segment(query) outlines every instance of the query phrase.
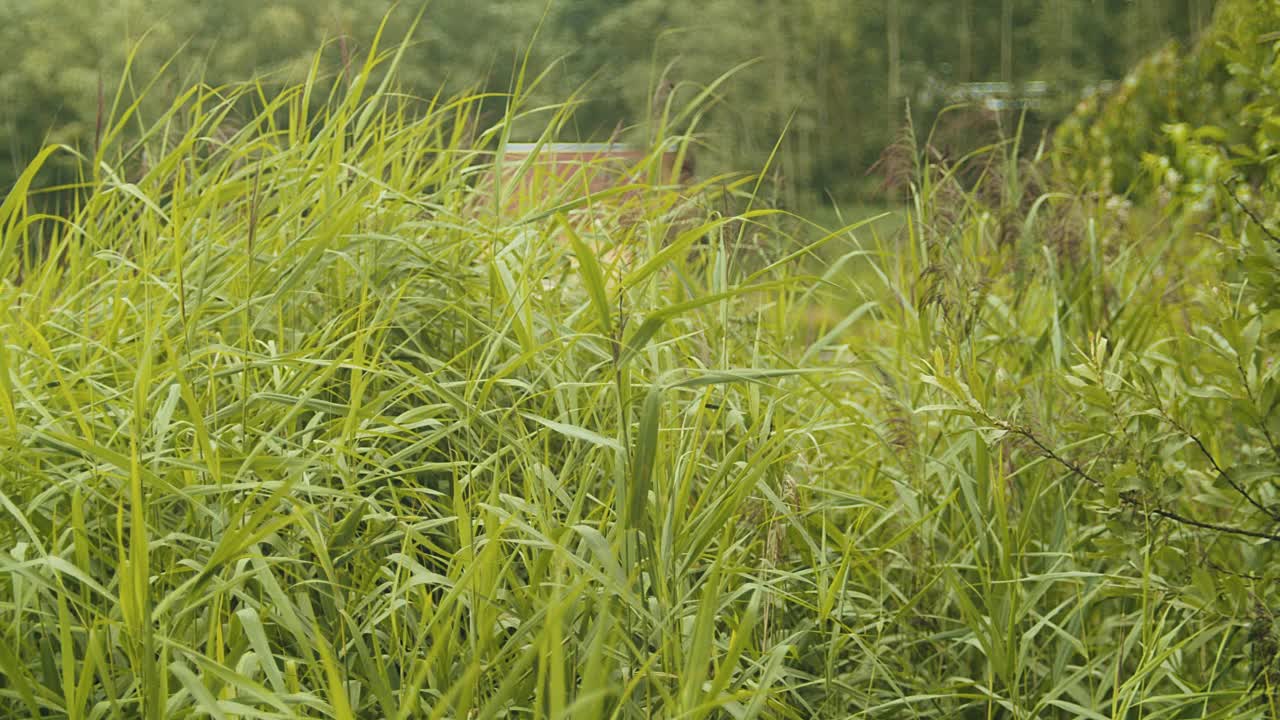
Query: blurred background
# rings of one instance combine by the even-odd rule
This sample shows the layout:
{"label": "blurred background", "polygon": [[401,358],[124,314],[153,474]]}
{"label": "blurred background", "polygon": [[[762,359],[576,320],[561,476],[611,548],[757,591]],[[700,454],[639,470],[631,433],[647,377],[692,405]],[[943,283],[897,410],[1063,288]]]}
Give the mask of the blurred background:
{"label": "blurred background", "polygon": [[[676,103],[693,99],[702,88],[732,69],[699,126],[699,174],[761,168],[782,137],[773,177],[780,204],[804,210],[832,203],[844,207],[884,203],[883,180],[870,171],[910,114],[919,134],[934,130],[933,145],[955,155],[1007,133],[1019,119],[1026,121],[1025,147],[1033,150],[1048,128],[1084,98],[1118,80],[1143,56],[1168,43],[1186,44],[1211,19],[1213,0],[701,0],[438,0],[424,9],[420,2],[292,0],[0,0],[0,45],[7,49],[0,71],[0,192],[10,187],[17,171],[47,142],[88,149],[98,142],[104,117],[142,97],[137,126],[146,126],[182,91],[200,80],[212,85],[260,77],[268,84],[298,81],[322,46],[321,73],[336,78],[347,63],[360,62],[386,17],[385,45],[410,39],[400,78],[406,91],[424,97],[481,88],[501,92],[510,89],[526,57],[533,74],[548,71],[533,96],[539,102],[561,102],[579,90],[584,101],[563,140],[601,140],[642,126],[664,78],[673,81]],[[70,159],[48,172],[72,174]],[[967,102],[967,109],[937,115],[942,108]]]}

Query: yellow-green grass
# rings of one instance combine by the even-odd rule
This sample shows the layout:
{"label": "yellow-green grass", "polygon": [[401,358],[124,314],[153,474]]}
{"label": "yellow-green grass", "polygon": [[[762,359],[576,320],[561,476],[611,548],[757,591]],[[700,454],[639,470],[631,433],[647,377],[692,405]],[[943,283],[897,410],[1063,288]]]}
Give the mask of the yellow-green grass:
{"label": "yellow-green grass", "polygon": [[[529,109],[523,72],[502,119],[473,131],[479,95],[414,101],[394,92],[395,49],[327,89],[317,77],[297,87],[194,88],[139,135],[124,112],[84,168],[73,211],[57,218],[33,215],[34,189],[21,182],[0,208],[0,714],[9,717],[420,718],[1267,717],[1266,689],[1253,684],[1250,598],[1273,576],[1274,543],[1193,529],[1149,512],[1158,506],[1214,522],[1264,529],[1187,438],[1192,428],[1222,464],[1265,459],[1257,423],[1242,408],[1259,377],[1233,384],[1223,357],[1275,370],[1274,351],[1214,289],[1231,243],[1148,236],[1084,205],[1069,237],[1044,220],[1072,199],[1032,196],[1009,238],[1007,213],[972,194],[947,195],[945,168],[922,167],[904,230],[894,241],[862,225],[830,230],[756,206],[753,178],[715,178],[688,189],[645,183],[586,196],[571,192],[515,207],[485,182],[514,124],[536,120],[553,140],[575,104]],[[690,142],[711,88],[690,108],[665,108],[657,147]],[[798,320],[834,296],[840,311],[810,327]],[[1176,494],[1137,486],[1136,477],[1185,483]],[[226,141],[212,139],[234,114],[240,128]],[[1007,177],[1010,208],[1022,201],[1020,181]]]}

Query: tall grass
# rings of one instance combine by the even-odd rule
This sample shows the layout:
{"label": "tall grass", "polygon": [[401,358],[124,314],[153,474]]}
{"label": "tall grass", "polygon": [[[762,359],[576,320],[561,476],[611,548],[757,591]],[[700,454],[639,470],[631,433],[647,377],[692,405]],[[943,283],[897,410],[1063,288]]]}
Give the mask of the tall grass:
{"label": "tall grass", "polygon": [[[1273,544],[1192,533],[1081,477],[1129,477],[1125,464],[1182,468],[1213,521],[1238,520],[1198,452],[1168,423],[1131,444],[1127,427],[1158,424],[1132,373],[1170,384],[1222,349],[1182,331],[1219,320],[1194,299],[1211,283],[1213,245],[1189,249],[1112,226],[1099,210],[1040,193],[1001,162],[976,186],[960,186],[947,166],[915,168],[916,205],[899,239],[865,236],[857,224],[830,233],[751,205],[758,182],[726,177],[678,188],[661,176],[659,149],[691,140],[665,131],[631,186],[586,196],[569,188],[514,194],[522,171],[499,167],[513,127],[535,118],[553,140],[575,104],[529,109],[523,73],[501,120],[478,127],[479,95],[416,101],[394,92],[394,50],[325,90],[316,74],[297,88],[193,88],[144,134],[87,158],[77,210],[57,219],[27,212],[34,189],[21,182],[4,204],[0,339],[0,708],[10,717],[403,718],[1268,717],[1277,696],[1254,683],[1265,633],[1246,597],[1272,579]],[[1176,288],[1190,299],[1154,305],[1171,266],[1196,258]],[[817,277],[802,274],[821,245],[846,249]],[[843,308],[835,322],[808,328],[802,319],[818,304]],[[663,128],[688,128],[700,109],[665,108]],[[1238,454],[1254,446],[1222,437],[1205,452]],[[1167,413],[1225,414],[1188,401]]]}

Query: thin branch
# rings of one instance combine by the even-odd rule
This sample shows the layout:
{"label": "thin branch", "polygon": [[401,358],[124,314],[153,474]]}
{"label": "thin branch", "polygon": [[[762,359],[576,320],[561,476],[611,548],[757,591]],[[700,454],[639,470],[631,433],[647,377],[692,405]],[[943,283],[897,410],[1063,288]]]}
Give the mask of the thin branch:
{"label": "thin branch", "polygon": [[[1248,373],[1245,371],[1242,360],[1237,353],[1236,360],[1236,366],[1241,380],[1241,384],[1245,391],[1251,403],[1260,407],[1260,403],[1254,394],[1249,384]],[[1258,422],[1258,428],[1262,433],[1277,458],[1280,459],[1280,446],[1275,439],[1268,426],[1265,415]]]}
{"label": "thin branch", "polygon": [[[1267,227],[1261,218],[1232,192],[1233,186],[1228,185],[1228,181],[1222,181],[1223,185],[1231,195],[1234,201],[1253,223],[1257,225],[1261,231],[1273,241],[1280,245],[1280,238]],[[1264,420],[1260,424],[1260,428],[1267,439],[1274,453],[1280,458],[1280,446],[1272,436]],[[1237,358],[1237,364],[1240,369],[1246,392],[1249,392],[1251,400],[1253,399],[1242,367]],[[1231,178],[1238,182],[1238,178]]]}
{"label": "thin branch", "polygon": [[[1229,181],[1223,181],[1223,185],[1229,192],[1233,200],[1240,208],[1261,231],[1274,242],[1280,245],[1280,237],[1270,230],[1259,216],[1241,200],[1237,197],[1233,190],[1234,186],[1228,184]],[[1232,178],[1238,182],[1238,178]]]}
{"label": "thin branch", "polygon": [[1035,445],[1044,456],[1055,461],[1065,467],[1097,488],[1102,489],[1104,484],[1092,476],[1081,467],[1057,454],[1027,429],[1013,426],[1007,423],[997,421],[1002,428],[1021,436]]}
{"label": "thin branch", "polygon": [[1202,556],[1204,562],[1215,571],[1254,582],[1268,582],[1267,578],[1250,573],[1231,570],[1211,560],[1206,557]]}
{"label": "thin branch", "polygon": [[[1159,507],[1151,508],[1134,493],[1121,493],[1120,500],[1125,504],[1147,514],[1159,516],[1186,525],[1225,534],[1263,539],[1272,542],[1280,542],[1280,535],[1202,521]],[[1027,429],[1014,426],[1009,423],[992,419],[1001,428],[1023,437],[1035,445],[1048,458],[1054,461],[1097,488],[1105,487],[1104,483],[1091,475],[1079,465],[1059,455]]]}
{"label": "thin branch", "polygon": [[[1280,535],[1276,534],[1205,522],[1157,507],[1148,511],[1152,514],[1172,520],[1179,523],[1227,534],[1263,539],[1273,542],[1280,542]],[[1135,498],[1121,498],[1130,504],[1139,505],[1140,501]]]}
{"label": "thin branch", "polygon": [[1203,456],[1207,459],[1214,469],[1234,490],[1259,511],[1276,522],[1280,522],[1280,514],[1270,510],[1250,494],[1248,490],[1234,480],[1218,463],[1199,437],[1162,411],[1161,414],[1167,422],[1194,442]]}

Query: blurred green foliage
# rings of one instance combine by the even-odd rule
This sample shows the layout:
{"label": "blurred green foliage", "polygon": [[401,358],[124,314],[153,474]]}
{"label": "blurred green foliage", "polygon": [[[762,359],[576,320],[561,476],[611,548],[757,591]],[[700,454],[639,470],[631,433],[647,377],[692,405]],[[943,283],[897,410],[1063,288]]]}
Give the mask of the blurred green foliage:
{"label": "blurred green foliage", "polygon": [[1112,97],[1093,97],[1081,103],[1054,134],[1058,175],[1082,190],[1110,198],[1112,204],[1155,206],[1170,222],[1192,228],[1222,222],[1234,226],[1240,239],[1240,300],[1257,302],[1261,313],[1280,308],[1280,235],[1276,231],[1280,213],[1275,202],[1280,184],[1280,38],[1280,4],[1267,0],[1230,0],[1220,5],[1214,24],[1187,54],[1171,44],[1147,59],[1131,73]]}
{"label": "blurred green foliage", "polygon": [[1274,30],[1280,26],[1280,5],[1266,0],[1237,0],[1221,4],[1218,21],[1187,53],[1174,43],[1141,62],[1113,96],[1096,95],[1083,101],[1057,131],[1056,140],[1065,176],[1077,184],[1142,198],[1161,192],[1204,204],[1221,184],[1237,180],[1253,183],[1277,180],[1275,158],[1280,146],[1280,37]]}
{"label": "blurred green foliage", "polygon": [[[1055,100],[1044,112],[1048,119],[1071,107],[1080,90],[1117,76],[1169,37],[1189,38],[1206,22],[1213,0],[1051,0],[961,0],[945,4],[920,0],[714,0],[679,4],[664,0],[441,0],[426,7],[401,77],[410,92],[430,98],[444,86],[507,91],[527,47],[531,68],[551,68],[538,96],[551,102],[589,83],[572,133],[584,138],[605,138],[619,125],[643,126],[660,76],[674,78],[681,102],[739,63],[757,61],[738,71],[696,131],[720,154],[698,159],[705,170],[759,168],[784,136],[776,168],[787,200],[865,198],[878,184],[865,173],[895,136],[908,100],[917,112],[916,127],[928,127],[951,87],[964,82],[1048,80]],[[147,94],[135,125],[143,127],[197,78],[214,86],[258,76],[276,83],[301,80],[316,48],[331,40],[322,71],[331,77],[369,46],[384,16],[391,38],[401,39],[423,7],[419,2],[303,0],[183,2],[176,0],[0,0],[0,40],[10,53],[0,72],[0,189],[10,186],[19,169],[47,142],[64,143],[91,153],[106,116],[116,115],[154,81],[160,91]],[[953,138],[989,137],[1001,118],[977,112],[949,128]],[[70,161],[60,165],[63,182],[73,179]],[[119,105],[115,101],[119,78],[126,77]],[[136,47],[136,55],[126,76],[126,61]]]}

